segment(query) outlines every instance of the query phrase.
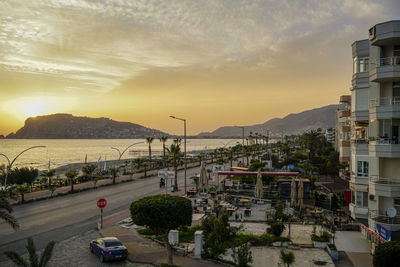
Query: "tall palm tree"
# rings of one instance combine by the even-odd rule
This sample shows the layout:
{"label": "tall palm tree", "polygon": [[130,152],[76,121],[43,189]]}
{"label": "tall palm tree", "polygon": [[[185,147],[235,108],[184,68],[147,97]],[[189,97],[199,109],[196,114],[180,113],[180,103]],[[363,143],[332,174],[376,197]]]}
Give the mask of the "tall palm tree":
{"label": "tall palm tree", "polygon": [[19,224],[13,215],[11,214],[13,210],[11,205],[8,200],[6,193],[4,191],[0,191],[0,220],[5,222],[8,224],[15,230],[19,228]]}
{"label": "tall palm tree", "polygon": [[183,153],[182,153],[180,148],[180,144],[175,144],[175,143],[170,145],[170,148],[167,148],[167,152],[168,152],[170,158],[172,159],[175,173],[175,190],[178,190],[178,182],[177,178],[178,168],[179,159],[182,157]]}
{"label": "tall palm tree", "polygon": [[74,190],[74,184],[75,180],[78,175],[78,172],[75,170],[71,170],[64,174],[68,179],[70,183],[71,187],[71,192],[75,191]]}
{"label": "tall palm tree", "polygon": [[33,238],[28,238],[26,247],[28,251],[29,257],[29,263],[26,262],[24,258],[17,253],[12,251],[7,251],[3,253],[18,266],[29,267],[45,267],[49,266],[49,261],[50,261],[55,243],[54,241],[50,241],[41,255],[40,258],[36,251],[36,248],[32,239]]}
{"label": "tall palm tree", "polygon": [[88,179],[88,180],[92,180],[94,175],[94,173],[97,167],[95,164],[90,164],[86,165],[82,167],[82,171],[84,174]]}
{"label": "tall palm tree", "polygon": [[154,138],[152,137],[147,137],[146,140],[147,144],[148,142],[149,148],[149,161],[151,167],[151,144],[154,140]]}
{"label": "tall palm tree", "polygon": [[50,188],[51,184],[51,180],[53,176],[54,178],[56,171],[55,169],[49,169],[51,170],[47,170],[43,171],[43,172],[40,176],[48,179],[48,185]]}
{"label": "tall palm tree", "polygon": [[[163,146],[163,160],[165,161],[165,156],[166,148],[165,144],[168,139],[168,138],[167,136],[163,136],[159,138],[160,142],[162,142]],[[165,164],[165,162],[163,163]]]}
{"label": "tall palm tree", "polygon": [[119,169],[117,168],[111,168],[110,167],[109,172],[111,175],[113,180],[113,184],[117,183],[116,182],[116,178],[118,175]]}

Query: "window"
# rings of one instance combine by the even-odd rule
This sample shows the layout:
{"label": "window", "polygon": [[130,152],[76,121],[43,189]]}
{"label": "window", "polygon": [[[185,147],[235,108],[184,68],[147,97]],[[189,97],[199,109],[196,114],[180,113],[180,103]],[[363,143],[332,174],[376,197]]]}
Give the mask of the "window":
{"label": "window", "polygon": [[363,201],[362,197],[362,195],[363,197],[362,192],[358,191],[356,193],[356,206],[361,207],[362,207],[362,199]]}
{"label": "window", "polygon": [[366,177],[368,177],[369,169],[368,170],[369,166],[369,165],[368,161],[357,161],[357,176]]}
{"label": "window", "polygon": [[398,216],[400,213],[400,198],[394,198],[394,208],[396,209]]}
{"label": "window", "polygon": [[363,198],[363,203],[362,207],[366,208],[367,206],[368,208],[368,192],[362,192]]}
{"label": "window", "polygon": [[366,72],[369,70],[369,58],[361,58],[355,57],[353,60],[353,73]]}

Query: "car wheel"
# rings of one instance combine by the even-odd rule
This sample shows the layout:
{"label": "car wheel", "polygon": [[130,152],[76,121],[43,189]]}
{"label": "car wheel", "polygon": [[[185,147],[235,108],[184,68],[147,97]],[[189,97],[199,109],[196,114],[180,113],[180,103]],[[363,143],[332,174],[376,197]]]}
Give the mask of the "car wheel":
{"label": "car wheel", "polygon": [[100,255],[100,262],[104,263],[102,262],[104,262],[104,258],[103,255]]}

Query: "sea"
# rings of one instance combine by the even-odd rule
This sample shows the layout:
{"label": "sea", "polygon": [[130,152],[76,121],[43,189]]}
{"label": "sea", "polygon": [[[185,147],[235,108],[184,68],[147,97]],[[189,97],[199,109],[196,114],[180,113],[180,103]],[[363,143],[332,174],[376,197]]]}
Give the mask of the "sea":
{"label": "sea", "polygon": [[[90,162],[97,163],[113,160],[118,160],[119,156],[117,149],[122,153],[129,145],[136,144],[127,149],[120,160],[134,159],[133,158],[148,156],[148,145],[144,139],[0,139],[0,154],[4,154],[12,161],[23,151],[33,146],[45,146],[32,149],[25,152],[18,157],[13,164],[13,167],[32,167],[44,170],[50,168],[56,168],[70,164]],[[187,155],[196,154],[204,150],[209,151],[217,148],[234,146],[242,143],[242,139],[187,139]],[[155,138],[151,145],[152,156],[161,155],[163,149],[162,142]],[[6,158],[0,155],[0,164],[7,164]],[[167,147],[174,141],[170,138],[166,143]],[[183,150],[183,139],[182,141],[182,152]]]}

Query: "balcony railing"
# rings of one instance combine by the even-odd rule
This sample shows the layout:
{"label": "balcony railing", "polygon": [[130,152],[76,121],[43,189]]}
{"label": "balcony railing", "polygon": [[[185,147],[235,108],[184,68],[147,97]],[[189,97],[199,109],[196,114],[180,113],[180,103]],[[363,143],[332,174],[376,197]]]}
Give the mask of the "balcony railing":
{"label": "balcony railing", "polygon": [[400,105],[400,97],[398,96],[391,96],[389,97],[383,97],[376,99],[371,99],[370,102],[370,107],[386,106],[395,105]]}
{"label": "balcony railing", "polygon": [[394,136],[392,137],[386,137],[380,136],[382,137],[371,137],[369,138],[369,142],[372,144],[399,144],[398,138]]}
{"label": "balcony railing", "polygon": [[396,65],[400,65],[400,56],[392,56],[394,57],[390,57],[380,58],[379,60],[379,64],[380,62],[379,66],[387,66]]}
{"label": "balcony railing", "polygon": [[385,184],[387,184],[400,185],[400,178],[387,178],[376,176],[370,176],[370,181],[374,183]]}
{"label": "balcony railing", "polygon": [[351,140],[352,144],[367,144],[370,142],[366,139],[353,139]]}
{"label": "balcony railing", "polygon": [[391,224],[400,224],[400,215],[396,215],[396,216],[392,218],[388,216],[385,214],[379,214],[379,212],[375,210],[369,210],[368,215],[369,218],[375,221],[380,223]]}

